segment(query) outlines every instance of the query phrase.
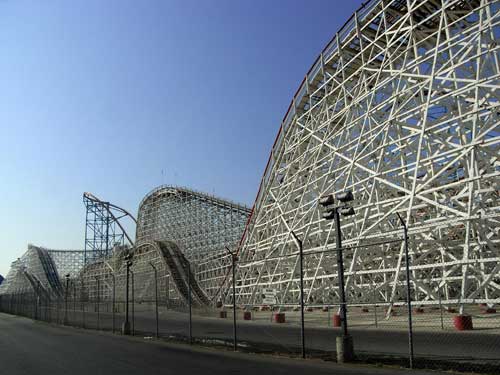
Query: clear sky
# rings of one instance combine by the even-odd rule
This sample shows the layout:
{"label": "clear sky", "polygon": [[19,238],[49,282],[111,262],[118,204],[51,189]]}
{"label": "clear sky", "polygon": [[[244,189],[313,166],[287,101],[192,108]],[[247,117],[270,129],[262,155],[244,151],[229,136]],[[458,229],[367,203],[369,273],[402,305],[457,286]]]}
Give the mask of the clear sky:
{"label": "clear sky", "polygon": [[0,0],[0,274],[6,274],[12,261],[24,252],[28,243],[54,248],[83,248],[85,219],[81,193],[87,191],[136,213],[140,200],[151,189],[163,183],[186,186],[251,206],[281,120],[302,78],[327,42],[361,4],[361,0],[283,0],[279,1],[197,0],[132,1],[72,0]]}

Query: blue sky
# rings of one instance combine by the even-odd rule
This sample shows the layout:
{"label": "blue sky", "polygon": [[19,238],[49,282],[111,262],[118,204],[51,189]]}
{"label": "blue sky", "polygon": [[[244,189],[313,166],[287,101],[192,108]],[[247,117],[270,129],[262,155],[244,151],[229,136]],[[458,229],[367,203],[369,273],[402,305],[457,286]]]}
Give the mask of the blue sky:
{"label": "blue sky", "polygon": [[340,0],[240,1],[220,0],[110,1],[2,0],[0,7],[0,274],[6,274],[12,261],[24,252],[28,243],[54,248],[83,248],[84,220],[83,191],[89,191],[136,214],[139,201],[149,190],[163,183],[187,186],[249,205],[253,203],[267,159],[281,120],[298,85],[321,50],[362,2]]}

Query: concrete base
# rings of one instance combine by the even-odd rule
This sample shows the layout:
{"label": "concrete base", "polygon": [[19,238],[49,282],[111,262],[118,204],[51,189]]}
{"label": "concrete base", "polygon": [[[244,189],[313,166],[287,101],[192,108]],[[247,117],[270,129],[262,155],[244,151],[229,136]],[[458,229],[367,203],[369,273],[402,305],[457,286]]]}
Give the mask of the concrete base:
{"label": "concrete base", "polygon": [[131,334],[130,323],[127,321],[122,324],[122,327],[121,331],[123,335],[129,335]]}
{"label": "concrete base", "polygon": [[337,363],[345,363],[350,362],[354,360],[354,353],[352,336],[348,335],[346,336],[340,336],[336,337],[336,345]]}

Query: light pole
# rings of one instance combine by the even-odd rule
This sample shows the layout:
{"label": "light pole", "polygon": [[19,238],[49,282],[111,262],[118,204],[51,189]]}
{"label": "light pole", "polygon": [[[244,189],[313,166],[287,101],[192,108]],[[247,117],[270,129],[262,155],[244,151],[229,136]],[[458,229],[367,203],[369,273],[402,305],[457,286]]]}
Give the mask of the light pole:
{"label": "light pole", "polygon": [[301,318],[301,338],[302,354],[302,358],[305,358],[306,355],[305,350],[305,341],[304,318],[304,302],[303,269],[303,243],[297,236],[294,231],[290,231],[299,249],[299,253],[300,283],[300,296]]}
{"label": "light pole", "polygon": [[125,321],[122,326],[122,334],[126,335],[130,335],[129,309],[129,281],[130,267],[132,264],[132,254],[128,253],[123,257],[126,262],[126,308]]}
{"label": "light pole", "polygon": [[237,336],[236,315],[236,299],[235,282],[236,284],[235,275],[235,265],[237,258],[236,254],[234,253],[226,246],[227,251],[231,257],[232,263],[232,288],[233,310],[233,347],[234,351],[237,351]]}
{"label": "light pole", "polygon": [[411,292],[410,279],[409,259],[408,238],[408,231],[406,223],[403,219],[399,213],[396,213],[400,221],[403,228],[404,236],[405,263],[406,271],[407,296],[408,318],[408,328],[409,350],[409,367],[413,369],[413,361],[414,357],[413,346],[413,341],[412,318]]}
{"label": "light pole", "polygon": [[159,323],[158,304],[158,288],[157,273],[157,269],[152,262],[150,262],[150,266],[152,267],[154,271],[155,283],[155,308],[156,328],[156,338],[159,338]]}
{"label": "light pole", "polygon": [[[342,336],[336,338],[337,356],[337,361],[341,363],[345,362],[352,361],[354,357],[353,342],[352,337],[348,334],[347,321],[347,310],[345,293],[344,270],[341,227],[340,222],[340,215],[345,216],[351,216],[355,214],[354,208],[346,204],[355,199],[351,191],[345,191],[334,195],[330,194],[320,198],[319,204],[326,209],[322,216],[326,220],[334,220],[336,236],[336,245],[338,272],[340,303],[340,307],[342,331]],[[339,201],[342,205],[338,206],[334,205],[335,201]]]}

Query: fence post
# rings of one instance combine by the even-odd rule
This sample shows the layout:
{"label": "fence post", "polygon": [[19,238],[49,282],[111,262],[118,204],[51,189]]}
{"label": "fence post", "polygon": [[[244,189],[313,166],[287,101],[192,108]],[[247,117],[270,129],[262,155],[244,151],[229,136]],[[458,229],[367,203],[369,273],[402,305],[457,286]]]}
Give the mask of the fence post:
{"label": "fence post", "polygon": [[438,297],[439,303],[440,315],[441,329],[444,330],[444,325],[443,314],[442,303],[441,290],[442,289],[438,288]]}
{"label": "fence post", "polygon": [[304,307],[305,309],[304,303],[303,268],[303,244],[301,240],[297,237],[293,230],[291,233],[299,249],[299,255],[300,289],[300,297],[301,319],[301,344],[302,358],[305,358],[305,340],[304,319]]}
{"label": "fence post", "polygon": [[68,325],[68,301],[69,283],[69,274],[68,274],[64,277],[66,277],[66,281],[65,296],[65,308],[63,324],[66,325]]}
{"label": "fence post", "polygon": [[374,311],[375,327],[378,328],[378,324],[377,307],[376,291],[375,288],[373,292],[374,298]]}
{"label": "fence post", "polygon": [[403,227],[404,241],[405,261],[406,273],[407,295],[408,317],[408,328],[409,350],[409,366],[412,370],[413,366],[414,355],[413,346],[413,330],[412,321],[411,292],[410,277],[409,260],[408,237],[408,231],[406,223],[402,218],[399,213],[396,213]]}
{"label": "fence post", "polygon": [[50,323],[51,321],[51,316],[52,302],[50,296],[51,295],[47,295],[46,300],[46,305],[47,303],[46,310],[46,317],[48,322]]}
{"label": "fence post", "polygon": [[233,346],[234,351],[237,351],[237,334],[236,315],[236,297],[235,286],[236,282],[235,273],[235,268],[236,256],[233,254],[231,254],[232,262],[232,283],[233,305]]}
{"label": "fence post", "polygon": [[73,282],[73,319],[75,320],[74,324],[76,325],[76,278]]}
{"label": "fence post", "polygon": [[99,305],[100,299],[99,301],[100,293],[100,282],[98,277],[97,276],[95,277],[96,281],[97,294],[96,297],[96,303],[97,321],[97,330],[101,329],[100,328],[100,316]]}
{"label": "fence post", "polygon": [[236,282],[235,273],[236,256],[226,245],[226,250],[227,250],[231,258],[232,266],[232,288],[233,310],[233,350],[237,352],[237,334],[236,313],[236,297],[235,286]]}
{"label": "fence post", "polygon": [[85,310],[84,291],[84,280],[82,276],[81,283],[81,293],[80,293],[82,312],[82,328],[85,328]]}
{"label": "fence post", "polygon": [[33,287],[34,295],[34,320],[38,320],[39,319],[38,314],[39,316],[39,301],[38,284],[34,289]]}
{"label": "fence post", "polygon": [[115,277],[114,273],[111,273],[113,282],[112,299],[112,332],[115,333],[115,298],[116,288]]}
{"label": "fence post", "polygon": [[131,293],[132,311],[132,335],[135,335],[135,296],[134,277],[134,273],[131,269],[130,271],[131,273],[131,285],[132,289]]}
{"label": "fence post", "polygon": [[60,297],[58,294],[56,297],[56,324],[59,324],[59,301]]}
{"label": "fence post", "polygon": [[47,321],[47,298],[45,297],[40,299],[41,311],[41,319]]}
{"label": "fence post", "polygon": [[166,281],[166,306],[168,310],[170,306],[170,275],[168,274],[165,279]]}
{"label": "fence post", "polygon": [[189,344],[192,344],[192,307],[191,288],[191,281],[190,283],[191,275],[191,266],[189,262],[188,264],[188,295],[189,315]]}
{"label": "fence post", "polygon": [[41,302],[43,305],[44,316],[44,320],[48,322],[49,321],[48,316],[48,296],[44,296],[44,298],[42,298]]}

